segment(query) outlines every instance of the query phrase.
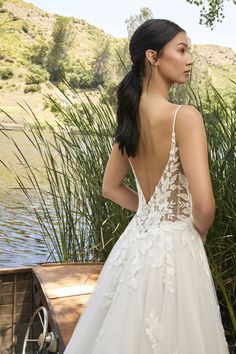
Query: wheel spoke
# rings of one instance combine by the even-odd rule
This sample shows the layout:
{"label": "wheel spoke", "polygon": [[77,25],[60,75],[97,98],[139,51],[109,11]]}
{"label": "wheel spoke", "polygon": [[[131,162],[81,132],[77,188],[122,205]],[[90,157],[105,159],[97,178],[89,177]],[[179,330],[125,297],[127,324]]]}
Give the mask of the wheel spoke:
{"label": "wheel spoke", "polygon": [[[45,348],[46,344],[46,341],[45,343],[47,333],[48,321],[48,313],[46,308],[42,306],[35,310],[31,318],[25,335],[22,354],[26,354],[27,346],[28,346],[32,347],[33,351],[32,350],[31,354],[39,354],[39,350],[41,354],[41,351]],[[38,316],[40,320],[40,323],[43,329],[44,330],[40,333],[40,337],[36,339],[37,338],[32,338],[34,333],[33,330],[34,323],[35,319],[38,325],[38,320],[36,320],[36,316]],[[36,346],[38,349],[35,350]]]}
{"label": "wheel spoke", "polygon": [[44,326],[44,322],[43,324],[42,318],[39,312],[38,311],[38,315],[40,319],[42,326],[43,328]]}
{"label": "wheel spoke", "polygon": [[27,339],[28,342],[34,342],[32,341],[37,342],[38,342],[38,339]]}

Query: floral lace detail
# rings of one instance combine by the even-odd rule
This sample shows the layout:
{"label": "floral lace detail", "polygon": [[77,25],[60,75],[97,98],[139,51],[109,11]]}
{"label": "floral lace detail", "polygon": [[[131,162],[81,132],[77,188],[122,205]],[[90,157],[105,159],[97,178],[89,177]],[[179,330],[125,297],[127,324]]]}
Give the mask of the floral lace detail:
{"label": "floral lace detail", "polygon": [[[147,325],[145,329],[145,333],[146,333],[151,343],[153,354],[161,354],[160,351],[160,345],[159,345],[162,332],[162,330],[159,317],[155,312],[153,308],[152,308],[150,312],[149,317],[145,318],[145,323],[146,321]],[[173,354],[180,354],[179,343],[180,342],[178,342],[176,347],[172,353]]]}
{"label": "floral lace detail", "polygon": [[[152,227],[150,227],[149,232],[138,232],[135,225],[135,215],[132,222],[129,226],[129,230],[123,238],[118,240],[106,263],[113,267],[118,267],[112,280],[116,286],[119,282],[126,281],[128,282],[130,294],[132,293],[138,288],[138,275],[148,256],[151,269],[160,269],[163,282],[172,294],[175,290],[175,273],[176,275],[174,259],[176,251],[183,249],[185,247],[189,247],[193,257],[196,261],[197,258],[194,251],[193,241],[200,237],[191,224],[191,219],[186,219],[185,221],[167,222],[163,222],[157,227],[154,222]],[[129,258],[129,268],[125,267]]]}
{"label": "floral lace detail", "polygon": [[173,256],[171,251],[173,250],[173,245],[170,238],[166,237],[166,239],[164,245],[164,250],[162,250],[160,258],[157,260],[155,259],[151,267],[152,268],[158,268],[162,266],[163,265],[162,269],[161,267],[162,273],[162,279],[164,283],[170,292],[175,292],[174,284],[174,280],[176,272],[174,267],[174,263]]}
{"label": "floral lace detail", "polygon": [[148,324],[145,330],[146,333],[151,343],[152,349],[154,354],[158,354],[159,350],[159,346],[160,330],[160,320],[158,316],[155,313],[154,309],[151,309],[149,316],[145,320],[147,323]]}
{"label": "floral lace detail", "polygon": [[[155,220],[155,223],[170,220],[170,221],[183,220],[192,216],[192,200],[186,176],[180,172],[181,164],[179,154],[179,149],[176,145],[175,134],[173,130],[172,137],[171,149],[168,162],[158,183],[150,199],[147,204],[134,170],[133,171],[136,181],[139,198],[139,206],[136,215],[136,223],[140,232],[148,232],[151,223]],[[133,170],[132,163],[131,165]]]}
{"label": "floral lace detail", "polygon": [[[155,188],[150,200],[147,203],[134,170],[130,161],[130,163],[136,182],[139,199],[139,204],[137,212],[118,241],[110,257],[109,262],[112,266],[116,266],[118,269],[116,273],[115,284],[121,281],[128,281],[130,293],[134,293],[138,286],[138,275],[147,257],[150,257],[150,269],[160,268],[162,278],[163,282],[170,292],[175,292],[175,252],[185,247],[190,247],[193,258],[197,261],[199,255],[195,254],[193,243],[200,236],[192,225],[192,200],[186,176],[182,172],[178,146],[176,146],[176,139],[174,129],[175,118],[174,120],[171,141],[171,147],[168,161],[161,177]],[[200,257],[206,274],[209,276],[209,270],[206,257],[204,250],[200,247]],[[129,265],[128,270],[125,265],[129,257]]]}

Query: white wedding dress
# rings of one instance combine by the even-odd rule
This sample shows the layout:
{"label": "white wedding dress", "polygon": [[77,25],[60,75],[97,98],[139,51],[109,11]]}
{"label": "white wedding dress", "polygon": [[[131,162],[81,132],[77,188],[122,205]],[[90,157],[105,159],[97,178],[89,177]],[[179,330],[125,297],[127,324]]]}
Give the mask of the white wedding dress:
{"label": "white wedding dress", "polygon": [[228,347],[223,327],[219,305],[204,245],[197,230],[194,226],[191,212],[192,202],[187,180],[181,168],[179,153],[175,138],[175,118],[180,105],[174,113],[171,148],[168,161],[161,177],[150,200],[147,203],[134,171],[139,199],[138,210],[112,249],[101,271],[94,290],[89,299],[84,310],[77,323],[71,338],[63,354],[229,354]]}

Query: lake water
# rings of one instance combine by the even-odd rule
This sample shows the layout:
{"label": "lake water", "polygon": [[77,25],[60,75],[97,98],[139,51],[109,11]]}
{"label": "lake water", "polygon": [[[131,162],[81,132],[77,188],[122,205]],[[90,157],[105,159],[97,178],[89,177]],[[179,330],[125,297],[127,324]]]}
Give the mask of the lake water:
{"label": "lake water", "polygon": [[[34,214],[29,214],[24,206],[27,205],[27,200],[14,178],[14,171],[8,171],[0,162],[0,267],[14,267],[30,265],[46,262],[48,255],[48,251],[42,236],[38,222]],[[12,166],[17,173],[25,174],[15,155],[17,149],[12,142],[8,139],[0,131],[0,158],[3,162]],[[32,149],[32,145],[26,137],[21,131],[10,131],[6,133],[15,140],[30,163],[37,167],[39,167],[37,151]],[[42,182],[43,184],[43,175]]]}

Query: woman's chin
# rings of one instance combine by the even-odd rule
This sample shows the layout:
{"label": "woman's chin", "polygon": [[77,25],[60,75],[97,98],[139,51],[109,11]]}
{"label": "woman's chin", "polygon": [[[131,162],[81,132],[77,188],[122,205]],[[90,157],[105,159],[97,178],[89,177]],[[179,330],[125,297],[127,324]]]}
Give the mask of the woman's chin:
{"label": "woman's chin", "polygon": [[179,79],[179,81],[176,81],[176,83],[181,84],[186,84],[184,83],[188,82],[188,77],[184,78]]}

